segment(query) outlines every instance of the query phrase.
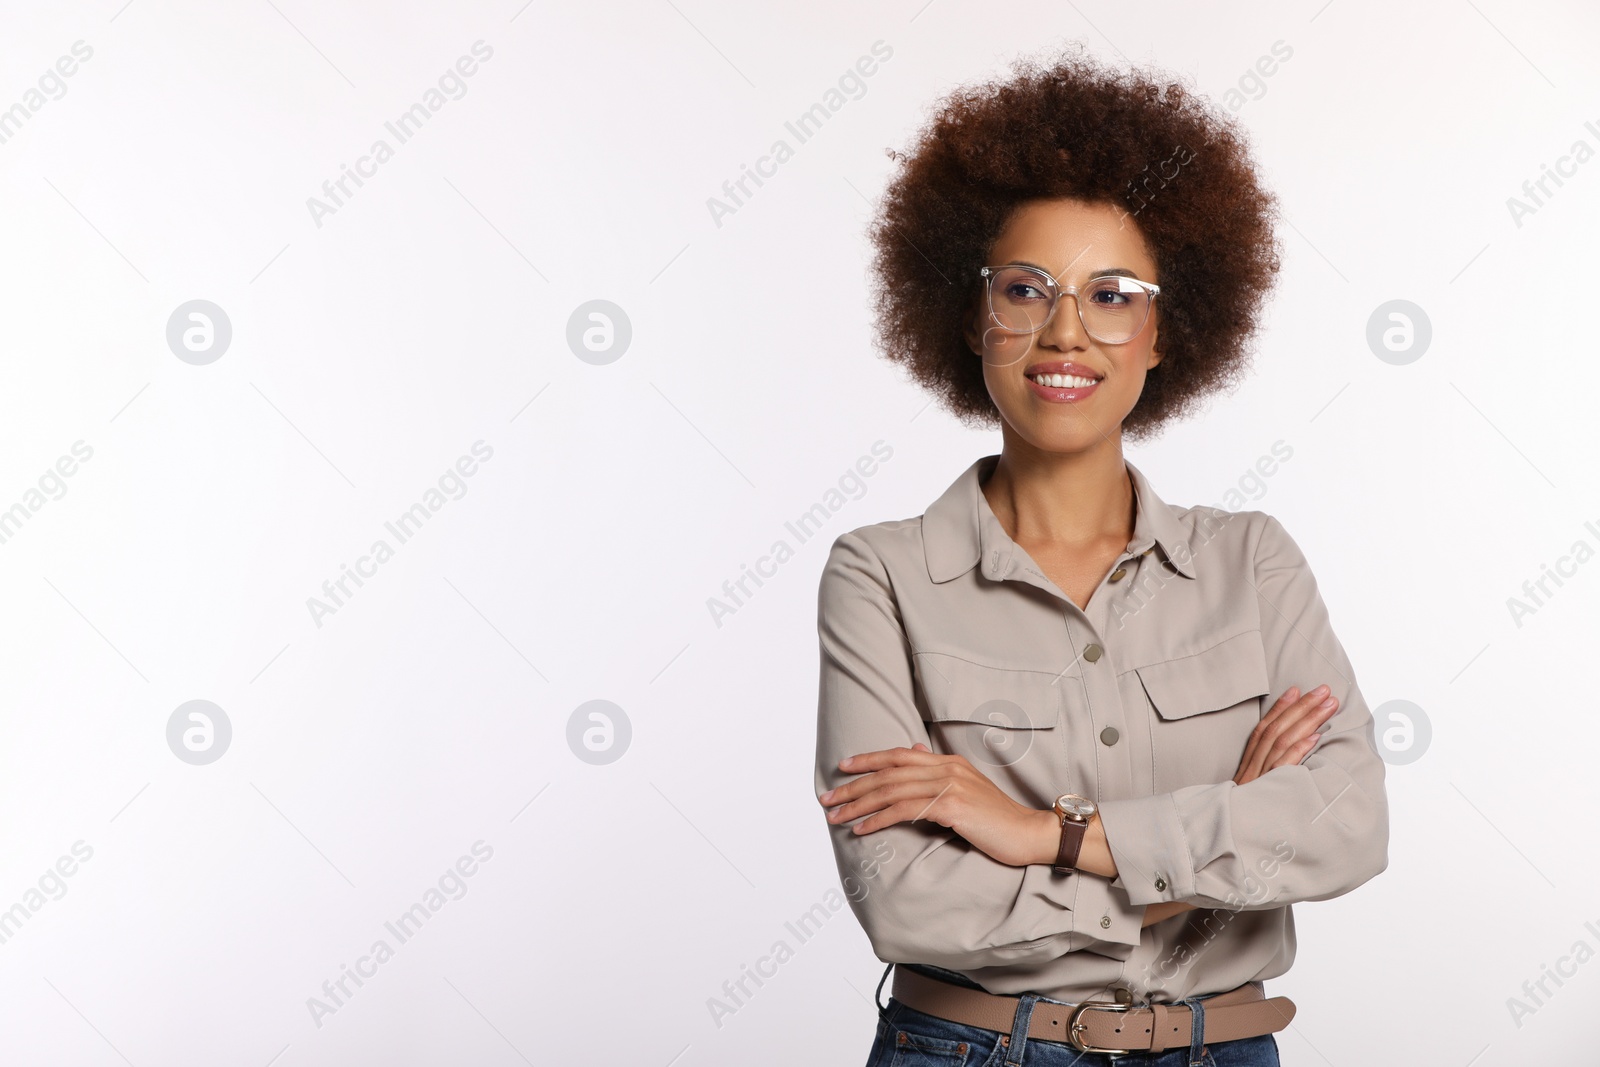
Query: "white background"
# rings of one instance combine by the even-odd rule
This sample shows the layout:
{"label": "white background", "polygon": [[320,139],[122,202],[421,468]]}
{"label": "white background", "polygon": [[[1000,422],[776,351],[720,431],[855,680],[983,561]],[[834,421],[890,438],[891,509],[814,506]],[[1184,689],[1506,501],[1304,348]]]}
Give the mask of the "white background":
{"label": "white background", "polygon": [[[871,205],[928,106],[954,86],[1004,73],[1011,58],[1074,37],[1113,62],[1157,63],[1219,100],[1281,39],[1293,53],[1236,111],[1287,221],[1282,283],[1248,383],[1129,455],[1171,503],[1215,503],[1280,439],[1294,451],[1250,506],[1278,515],[1310,557],[1369,704],[1408,699],[1426,711],[1433,739],[1419,760],[1389,769],[1390,868],[1348,897],[1296,907],[1300,960],[1268,988],[1301,1008],[1279,1040],[1286,1065],[1589,1063],[1600,962],[1587,961],[1518,1025],[1506,1003],[1581,942],[1600,950],[1593,850],[1593,654],[1600,562],[1586,561],[1519,627],[1506,602],[1581,542],[1600,547],[1593,314],[1600,161],[1586,163],[1518,226],[1505,203],[1581,139],[1600,149],[1595,11],[1577,2],[965,5],[946,3],[756,5],[690,0],[617,5],[112,1],[6,6],[0,22],[0,108],[12,107],[80,40],[94,53],[0,145],[0,509],[17,506],[79,439],[94,451],[1,545],[0,907],[26,911],[0,947],[0,1060],[7,1064],[861,1064],[871,1042],[879,964],[847,909],[802,945],[784,927],[839,885],[811,783],[816,699],[815,582],[833,536],[866,523],[917,515],[999,435],[965,431],[874,354],[863,288]],[[894,450],[865,489],[719,627],[706,606],[881,438]],[[815,137],[719,226],[706,205],[881,39],[894,53]],[[493,458],[320,627],[306,606],[480,439]],[[306,205],[480,39],[494,54],[320,227]],[[308,1004],[480,840],[494,855],[319,1026]],[[1432,345],[1408,366],[1378,360],[1364,338],[1373,309],[1397,297],[1425,309]],[[234,339],[215,363],[191,366],[167,347],[168,316],[195,298],[225,309]],[[224,708],[234,737],[217,762],[193,767],[167,747],[168,718],[195,698]],[[568,719],[595,698],[616,702],[633,731],[622,758],[591,766],[568,747]],[[631,321],[632,345],[608,366],[579,360],[566,340],[575,309],[612,300]],[[796,953],[719,1027],[707,1003],[782,938]],[[45,875],[80,840],[93,854],[59,883]]]}

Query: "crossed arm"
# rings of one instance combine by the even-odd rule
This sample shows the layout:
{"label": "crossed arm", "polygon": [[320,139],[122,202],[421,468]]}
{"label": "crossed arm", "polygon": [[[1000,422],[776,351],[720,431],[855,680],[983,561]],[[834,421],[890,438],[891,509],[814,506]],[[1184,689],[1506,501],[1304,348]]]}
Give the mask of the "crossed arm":
{"label": "crossed arm", "polygon": [[[841,808],[827,828],[852,907],[881,960],[913,960],[960,970],[1050,961],[1093,941],[1097,952],[1124,960],[1141,942],[1141,928],[1190,908],[1252,911],[1335,897],[1365,882],[1387,866],[1387,804],[1373,721],[1304,556],[1276,519],[1258,515],[1250,521],[1251,584],[1256,592],[1269,691],[1286,691],[1247,742],[1236,778],[1147,796],[1101,799],[1081,856],[1085,877],[1060,880],[1050,869],[1059,833],[1054,814],[1020,804],[963,760],[929,751],[930,734],[914,700],[913,654],[887,569],[873,547],[855,532],[836,539],[819,585],[820,673],[814,795],[823,808]],[[1326,697],[1289,688],[1321,677],[1337,700],[1333,709],[1316,710]]]}
{"label": "crossed arm", "polygon": [[[924,819],[948,827],[991,858],[1013,867],[1055,862],[1062,825],[1053,811],[1028,808],[1012,799],[961,755],[937,755],[919,741],[913,746],[877,750],[840,759],[839,769],[860,776],[817,797],[832,824],[859,818],[852,831],[860,836],[899,823]],[[1298,764],[1322,736],[1316,731],[1337,711],[1338,703],[1325,684],[1303,694],[1294,686],[1284,693],[1250,734],[1233,782],[1242,785],[1276,768]],[[1094,816],[1087,829],[1077,863],[1078,869],[1113,880],[1118,872],[1100,817]],[[1160,901],[1147,905],[1141,925],[1148,926],[1195,907],[1180,901]]]}

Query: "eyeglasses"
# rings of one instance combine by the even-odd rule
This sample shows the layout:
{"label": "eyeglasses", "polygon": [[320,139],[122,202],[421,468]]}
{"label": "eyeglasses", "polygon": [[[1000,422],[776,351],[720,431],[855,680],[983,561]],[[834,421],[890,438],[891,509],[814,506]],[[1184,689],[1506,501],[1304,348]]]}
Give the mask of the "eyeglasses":
{"label": "eyeglasses", "polygon": [[1124,276],[1112,275],[1091,279],[1081,290],[1074,286],[1062,287],[1045,271],[1020,264],[980,268],[980,275],[986,279],[989,310],[994,323],[1008,332],[1024,334],[1041,331],[1051,320],[1062,295],[1073,295],[1083,328],[1090,337],[1105,344],[1122,344],[1137,336],[1147,320],[1152,303],[1161,290],[1159,285]]}

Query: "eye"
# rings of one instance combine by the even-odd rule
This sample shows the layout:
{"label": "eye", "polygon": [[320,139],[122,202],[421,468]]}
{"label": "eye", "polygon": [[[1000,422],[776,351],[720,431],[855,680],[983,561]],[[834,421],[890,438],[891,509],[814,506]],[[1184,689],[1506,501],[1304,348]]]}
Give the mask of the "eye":
{"label": "eye", "polygon": [[1004,290],[1006,298],[1013,301],[1046,300],[1048,296],[1037,286],[1025,281],[1014,281],[1007,285]]}
{"label": "eye", "polygon": [[1114,280],[1109,280],[1096,283],[1089,296],[1092,303],[1105,308],[1120,308],[1126,306],[1130,302],[1132,294],[1121,292],[1121,282]]}

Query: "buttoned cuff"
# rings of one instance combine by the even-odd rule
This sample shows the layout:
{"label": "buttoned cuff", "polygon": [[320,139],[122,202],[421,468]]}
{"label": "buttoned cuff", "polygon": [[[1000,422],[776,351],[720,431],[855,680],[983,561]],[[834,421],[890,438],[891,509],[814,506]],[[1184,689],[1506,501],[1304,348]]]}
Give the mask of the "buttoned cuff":
{"label": "buttoned cuff", "polygon": [[[1106,878],[1079,870],[1065,880],[1077,884],[1064,890],[1071,899],[1074,933],[1089,940],[1107,943],[1101,953],[1125,960],[1140,943],[1145,909],[1130,902],[1126,893],[1114,887]],[[1050,872],[1053,878],[1064,881],[1063,876]]]}
{"label": "buttoned cuff", "polygon": [[1174,794],[1167,793],[1149,796],[1099,801],[1098,809],[1109,849],[1118,870],[1118,876],[1106,883],[1112,890],[1119,891],[1133,905],[1142,906],[1164,901],[1182,901],[1195,893],[1195,870]]}

